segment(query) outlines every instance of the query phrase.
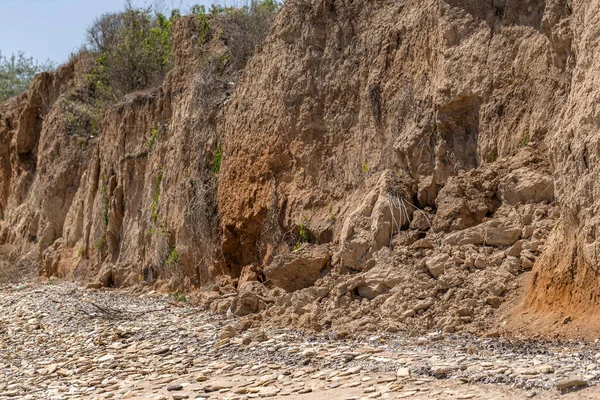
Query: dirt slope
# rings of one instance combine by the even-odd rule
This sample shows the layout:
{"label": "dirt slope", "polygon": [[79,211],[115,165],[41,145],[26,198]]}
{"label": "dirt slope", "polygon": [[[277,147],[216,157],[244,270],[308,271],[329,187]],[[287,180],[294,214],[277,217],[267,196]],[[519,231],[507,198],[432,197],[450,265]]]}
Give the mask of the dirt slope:
{"label": "dirt slope", "polygon": [[[493,326],[499,306],[519,293],[523,274],[533,269],[523,307],[538,312],[567,312],[575,319],[597,306],[595,159],[597,14],[598,2],[555,0],[502,1],[440,0],[288,0],[267,37],[243,72],[215,73],[214,64],[198,62],[230,51],[227,33],[200,46],[194,18],[183,18],[175,25],[175,66],[160,87],[129,96],[107,111],[99,125],[73,132],[70,115],[85,87],[86,64],[80,60],[38,77],[27,93],[0,105],[0,158],[2,241],[39,260],[41,274],[67,276],[102,286],[167,286],[169,291],[204,287],[199,297],[211,310],[245,315],[261,312],[275,323],[314,329],[479,331]],[[214,154],[223,150],[221,171],[214,173]]]}

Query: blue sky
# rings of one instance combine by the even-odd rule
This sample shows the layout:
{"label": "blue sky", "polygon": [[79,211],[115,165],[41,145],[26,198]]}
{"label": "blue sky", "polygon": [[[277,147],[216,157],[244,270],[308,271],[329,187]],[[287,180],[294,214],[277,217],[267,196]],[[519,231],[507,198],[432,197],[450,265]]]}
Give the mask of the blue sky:
{"label": "blue sky", "polygon": [[[6,56],[21,50],[30,56],[42,61],[49,59],[58,63],[66,62],[70,53],[80,47],[84,40],[86,28],[92,23],[95,17],[107,12],[123,10],[124,0],[0,0],[0,14],[2,18],[0,25],[0,52]],[[208,5],[214,1],[208,0],[163,0],[164,4],[180,6],[185,9],[193,4],[201,4]],[[154,0],[134,0],[134,5],[154,4]]]}

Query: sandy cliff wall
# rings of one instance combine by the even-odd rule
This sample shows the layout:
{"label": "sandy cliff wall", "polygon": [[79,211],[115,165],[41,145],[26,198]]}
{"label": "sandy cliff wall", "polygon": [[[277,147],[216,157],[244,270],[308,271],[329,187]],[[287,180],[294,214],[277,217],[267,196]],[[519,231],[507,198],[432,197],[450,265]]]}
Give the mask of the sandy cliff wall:
{"label": "sandy cliff wall", "polygon": [[216,244],[217,232],[214,201],[216,181],[210,171],[214,152],[218,145],[217,125],[220,118],[220,107],[231,90],[230,75],[217,76],[209,60],[227,51],[225,34],[200,46],[198,23],[192,18],[183,18],[176,24],[174,36],[175,66],[160,87],[129,95],[120,103],[110,107],[93,127],[73,132],[70,128],[75,118],[82,118],[69,110],[86,107],[88,65],[76,60],[55,73],[40,75],[27,93],[2,105],[2,181],[3,241],[34,247],[41,262],[41,274],[62,276],[75,275],[83,279],[99,276],[102,283],[109,286],[132,285],[162,277],[177,287],[198,285],[216,273],[208,269],[220,267]]}
{"label": "sandy cliff wall", "polygon": [[[549,5],[544,2],[413,1],[397,2],[290,1],[261,52],[247,68],[226,116],[226,163],[220,182],[219,204],[226,230],[225,245],[238,248],[234,258],[241,264],[261,259],[254,245],[275,196],[284,228],[291,229],[307,217],[316,237],[326,230],[319,218],[348,213],[348,207],[387,170],[410,188],[404,195],[422,207],[435,206],[438,194],[449,178],[518,151],[524,140],[543,142],[558,113],[554,109],[566,99],[569,81],[567,67],[569,32],[559,32],[558,26],[569,13],[566,2]],[[455,228],[464,228],[481,220],[460,222]],[[242,192],[232,197],[234,187]]]}
{"label": "sandy cliff wall", "polygon": [[[200,62],[206,54],[224,54],[229,44],[226,35],[200,47],[193,19],[180,19],[175,30],[175,67],[159,88],[129,95],[105,113],[96,137],[69,134],[64,103],[85,86],[85,66],[75,62],[37,78],[28,93],[0,105],[0,198],[3,241],[34,250],[45,274],[72,275],[110,285],[168,282],[172,289],[215,283],[222,288],[207,301],[215,311],[232,310],[241,315],[262,310],[283,322],[312,327],[334,325],[350,315],[370,315],[365,327],[385,314],[400,324],[453,331],[487,318],[517,289],[518,276],[534,267],[526,304],[538,309],[597,305],[595,126],[598,3],[592,1],[542,0],[513,1],[427,0],[288,0],[280,12],[270,34],[242,73],[216,74]],[[212,164],[217,147],[223,150],[222,169],[214,174]]]}

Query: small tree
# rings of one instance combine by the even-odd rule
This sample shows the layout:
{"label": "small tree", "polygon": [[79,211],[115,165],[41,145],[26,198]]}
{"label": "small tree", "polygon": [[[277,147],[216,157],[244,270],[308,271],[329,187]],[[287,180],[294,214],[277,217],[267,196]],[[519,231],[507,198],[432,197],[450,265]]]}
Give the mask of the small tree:
{"label": "small tree", "polygon": [[9,57],[3,56],[0,51],[0,102],[23,93],[29,86],[35,76],[39,73],[52,70],[56,67],[54,63],[48,60],[44,63],[39,63],[31,57],[26,57],[25,52],[19,52]]}
{"label": "small tree", "polygon": [[127,93],[148,87],[159,82],[172,65],[172,24],[180,15],[179,10],[173,10],[170,17],[157,12],[153,12],[151,8],[134,8],[128,1],[124,12],[116,14],[106,14],[97,19],[87,31],[87,44],[89,49],[97,55],[97,68],[90,76],[96,89],[101,96],[117,98]]}

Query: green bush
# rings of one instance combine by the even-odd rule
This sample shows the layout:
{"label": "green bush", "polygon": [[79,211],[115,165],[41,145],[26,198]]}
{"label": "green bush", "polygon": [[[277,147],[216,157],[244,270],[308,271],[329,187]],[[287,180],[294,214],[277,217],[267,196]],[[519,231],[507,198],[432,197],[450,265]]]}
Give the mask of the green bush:
{"label": "green bush", "polygon": [[[127,0],[124,12],[103,14],[87,30],[86,47],[96,58],[96,67],[87,77],[96,97],[111,100],[117,100],[125,94],[159,84],[173,65],[172,42],[172,30],[174,22],[183,14],[176,8],[168,16],[151,7],[144,8],[134,7],[131,0]],[[226,7],[213,4],[207,12],[206,7],[199,5],[192,6],[189,13],[196,16],[201,44],[208,43],[217,27],[220,36],[225,34],[229,52],[225,54],[204,54],[202,64],[214,64],[218,76],[223,76],[229,71],[238,71],[244,66],[252,55],[257,44],[263,41],[281,3],[275,0],[250,0],[240,7]]]}
{"label": "green bush", "polygon": [[270,27],[281,5],[277,0],[250,0],[242,7],[229,7],[215,6],[211,7],[210,13],[228,42],[229,54],[218,56],[216,60],[218,76],[224,75],[227,69],[234,71],[241,70],[252,56],[257,45],[263,42],[267,35]]}
{"label": "green bush", "polygon": [[176,248],[173,248],[166,261],[165,265],[170,268],[171,267],[181,264],[181,260]]}
{"label": "green bush", "polygon": [[44,63],[39,63],[31,57],[26,57],[25,53],[19,52],[9,57],[3,56],[0,51],[0,102],[23,93],[29,86],[35,76],[39,73],[52,70],[56,68],[56,64],[48,60]]}
{"label": "green bush", "polygon": [[82,136],[98,136],[100,133],[100,126],[99,121],[102,116],[102,109],[95,106],[94,102],[84,96],[80,96],[80,93],[76,92],[62,98],[61,102],[62,108],[66,121],[66,126],[68,134],[74,134]]}
{"label": "green bush", "polygon": [[311,238],[311,237],[306,226],[306,217],[303,222],[300,224],[299,229],[299,238],[295,245],[293,249],[294,251],[302,247],[305,243],[309,243]]}
{"label": "green bush", "polygon": [[170,294],[174,301],[179,302],[188,302],[188,300],[186,296],[177,292],[175,292]]}
{"label": "green bush", "polygon": [[97,95],[108,98],[118,98],[127,93],[154,85],[159,84],[172,65],[172,27],[175,20],[180,17],[180,12],[176,8],[168,17],[149,8],[135,8],[128,1],[124,12],[105,14],[100,17],[88,28],[87,37],[87,44],[90,50],[96,54],[96,68],[88,77]]}

